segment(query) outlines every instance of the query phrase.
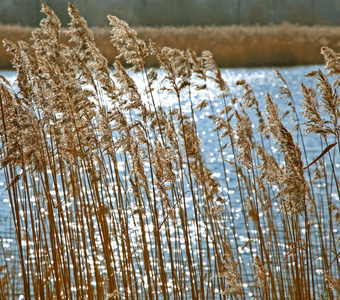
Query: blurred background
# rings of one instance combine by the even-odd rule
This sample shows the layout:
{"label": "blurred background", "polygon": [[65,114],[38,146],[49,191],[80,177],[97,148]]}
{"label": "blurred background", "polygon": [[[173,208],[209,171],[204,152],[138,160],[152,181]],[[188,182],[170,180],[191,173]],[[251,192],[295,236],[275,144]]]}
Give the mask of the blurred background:
{"label": "blurred background", "polygon": [[[165,46],[182,50],[191,49],[199,55],[205,50],[211,50],[219,67],[239,67],[288,66],[322,64],[323,60],[320,50],[322,46],[327,46],[340,53],[340,0],[44,0],[58,16],[65,28],[70,21],[67,10],[68,2],[72,3],[80,12],[94,32],[96,45],[112,67],[118,51],[110,44],[110,28],[107,15],[111,14],[125,21],[137,31],[138,37],[147,42],[150,38],[161,47]],[[30,41],[32,29],[38,26],[44,15],[40,12],[41,0],[0,0],[0,41],[7,39],[14,41]],[[12,69],[11,56],[0,43],[0,69]],[[148,66],[158,66],[155,58],[151,57],[146,62]],[[61,30],[61,42],[67,45],[69,39]]]}
{"label": "blurred background", "polygon": [[[242,25],[255,25],[280,24],[284,22],[295,23],[303,25],[340,25],[340,0],[47,0],[45,1],[57,14],[65,27],[69,21],[66,8],[68,2],[74,4],[85,18],[90,26],[108,26],[106,15],[113,14],[126,21],[133,26],[180,26],[229,25],[233,24]],[[40,0],[0,0],[0,24],[15,24],[27,26],[37,26],[42,17],[40,10]]]}

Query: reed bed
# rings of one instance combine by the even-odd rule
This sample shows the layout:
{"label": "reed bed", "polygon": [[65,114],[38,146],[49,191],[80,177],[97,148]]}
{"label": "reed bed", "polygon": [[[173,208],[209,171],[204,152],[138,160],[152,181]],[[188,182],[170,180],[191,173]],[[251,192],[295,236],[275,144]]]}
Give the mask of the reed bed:
{"label": "reed bed", "polygon": [[[187,27],[136,27],[139,38],[147,42],[150,38],[161,47],[165,46],[178,49],[185,50],[189,48],[199,54],[208,48],[212,52],[219,67],[244,67],[304,65],[319,64],[323,62],[319,49],[323,46],[327,46],[336,51],[340,51],[340,33],[339,27],[325,26],[303,26],[285,23],[280,25],[266,26],[211,26],[201,27],[197,26]],[[101,53],[108,59],[110,66],[114,61],[117,53],[110,44],[110,27],[96,27],[92,28],[96,44]],[[34,28],[5,25],[1,25],[0,30],[0,38],[15,41],[24,40],[28,42]],[[11,68],[10,55],[0,46],[0,68]],[[150,58],[145,62],[148,67],[157,66],[157,59]],[[67,45],[67,38],[62,29],[61,34],[61,41]]]}
{"label": "reed bed", "polygon": [[[317,71],[310,74],[318,84],[314,87],[301,86],[304,98],[302,115],[298,114],[295,103],[286,81],[277,70],[277,76],[281,83],[279,96],[287,102],[288,112],[280,112],[271,94],[266,96],[266,113],[262,112],[249,84],[243,80],[238,81],[243,96],[232,95],[211,52],[205,51],[198,57],[192,49],[184,51],[160,46],[151,40],[147,44],[124,22],[110,15],[111,41],[120,57],[132,66],[128,71],[116,59],[113,73],[109,70],[107,61],[96,45],[94,35],[76,9],[69,4],[70,26],[65,33],[70,40],[68,45],[62,43],[60,21],[51,9],[42,2],[42,11],[47,16],[32,33],[32,43],[3,41],[18,73],[15,87],[1,76],[1,159],[15,230],[17,250],[9,249],[2,236],[0,247],[0,299],[21,295],[25,299],[319,299],[336,299],[340,294],[340,266],[338,244],[340,186],[336,169],[339,159],[339,97],[337,91],[340,72],[339,55],[325,46],[322,51],[328,73]],[[197,114],[205,111],[210,115],[224,172],[218,180],[209,169],[198,132]],[[320,148],[319,157],[310,157],[304,144],[305,133],[314,135]],[[172,93],[178,103],[176,108],[167,109],[162,98],[163,92]],[[145,63],[151,54],[157,60],[162,71],[146,68]],[[283,114],[293,119],[294,131],[288,131]],[[133,78],[135,72],[144,79],[144,87],[137,86]],[[207,99],[197,104],[192,95],[196,91]],[[214,101],[222,102],[225,109],[216,113]],[[189,97],[189,112],[184,112],[183,97]],[[249,114],[256,114],[257,123],[250,122]],[[247,234],[242,240],[239,233],[240,228]],[[219,93],[211,95],[211,86]]]}

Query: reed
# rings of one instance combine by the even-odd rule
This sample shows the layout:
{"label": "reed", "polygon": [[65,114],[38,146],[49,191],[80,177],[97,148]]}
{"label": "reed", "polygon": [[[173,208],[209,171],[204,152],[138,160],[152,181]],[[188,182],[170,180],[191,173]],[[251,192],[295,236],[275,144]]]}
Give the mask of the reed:
{"label": "reed", "polygon": [[[59,20],[52,10],[42,1],[42,11],[46,16],[32,33],[31,43],[3,40],[17,73],[17,83],[13,87],[4,77],[0,76],[1,142],[1,162],[14,223],[17,246],[11,253],[1,238],[0,299],[21,294],[26,299],[171,299],[334,299],[339,296],[339,273],[340,269],[338,243],[340,181],[336,170],[340,152],[338,77],[340,73],[339,54],[326,47],[321,48],[327,70],[326,74],[319,70],[307,75],[315,78],[317,88],[302,86],[304,113],[300,115],[287,83],[277,69],[277,76],[281,83],[279,94],[290,110],[281,113],[271,94],[266,96],[266,111],[264,115],[250,85],[243,80],[238,81],[243,96],[232,95],[211,52],[205,50],[200,57],[193,51],[164,47],[153,41],[146,42],[122,20],[110,15],[111,41],[121,59],[132,66],[129,71],[116,59],[113,74],[108,67],[108,61],[98,48],[95,36],[74,6],[69,5],[70,26],[62,32]],[[208,113],[216,133],[216,143],[224,174],[218,179],[208,167],[196,120],[200,112]],[[305,133],[316,135],[321,147],[319,157],[311,157],[304,143]],[[170,110],[162,103],[164,92],[174,95],[178,105]],[[150,56],[157,60],[161,71],[145,68]],[[133,71],[144,79],[144,87],[137,86],[133,78]],[[12,271],[14,253],[19,262],[20,274]],[[289,132],[285,115],[291,116],[295,128]],[[222,112],[215,111],[214,101],[224,103]],[[246,238],[241,241],[238,230],[239,226],[245,228]],[[198,93],[206,99],[196,104],[193,93]],[[184,98],[189,102],[188,113],[184,109]],[[255,113],[258,121],[252,123],[250,115]],[[62,33],[69,38],[67,44],[62,41]]]}

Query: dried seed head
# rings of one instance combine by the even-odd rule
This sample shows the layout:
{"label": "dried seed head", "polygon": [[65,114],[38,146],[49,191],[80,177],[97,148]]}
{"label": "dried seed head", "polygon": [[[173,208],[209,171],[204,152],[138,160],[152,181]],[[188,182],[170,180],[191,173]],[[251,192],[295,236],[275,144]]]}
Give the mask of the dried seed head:
{"label": "dried seed head", "polygon": [[303,106],[304,110],[303,115],[308,121],[305,122],[306,126],[306,133],[313,133],[320,134],[325,137],[330,133],[334,131],[327,125],[331,122],[321,117],[320,108],[316,94],[315,90],[311,88],[307,88],[303,83],[301,83],[302,91],[304,98]]}
{"label": "dried seed head", "polygon": [[[330,76],[335,75],[339,75],[340,73],[340,60],[339,62],[340,55],[330,48],[325,46],[321,48],[321,53],[323,56],[326,66],[326,70],[328,71],[328,75]],[[336,84],[339,85],[339,83]]]}
{"label": "dried seed head", "polygon": [[262,288],[263,288],[265,294],[268,294],[269,290],[268,288],[267,277],[267,272],[263,263],[257,255],[256,256],[253,264],[254,266],[254,277],[258,280],[254,283],[257,285]]}
{"label": "dried seed head", "polygon": [[244,295],[244,292],[240,275],[237,267],[237,263],[234,260],[231,247],[230,246],[229,242],[228,242],[224,240],[222,241],[223,249],[224,252],[223,257],[224,261],[222,269],[220,273],[217,277],[225,277],[226,279],[226,283],[228,284],[229,288],[225,289],[222,294],[227,294]]}
{"label": "dried seed head", "polygon": [[339,296],[340,294],[340,279],[337,279],[333,277],[333,276],[326,272],[324,275],[325,279],[325,281],[327,281],[329,285],[330,290],[335,290]]}
{"label": "dried seed head", "polygon": [[138,38],[136,31],[130,28],[127,23],[121,20],[114,16],[108,15],[109,22],[112,27],[111,36],[111,43],[117,48],[119,52],[118,59],[123,58],[127,63],[132,64],[132,70],[137,72],[144,69],[144,65],[145,59],[149,53],[149,51],[144,41]]}
{"label": "dried seed head", "polygon": [[211,79],[216,83],[220,93],[218,96],[225,99],[229,96],[230,92],[229,88],[225,80],[223,79],[220,68],[218,67],[216,62],[213,57],[213,54],[209,51],[203,51],[202,54],[202,58],[204,66],[205,71],[208,72],[213,72],[213,75],[208,77]]}
{"label": "dried seed head", "polygon": [[251,170],[253,167],[253,163],[251,151],[252,147],[252,144],[250,140],[249,135],[252,134],[251,127],[249,129],[249,124],[248,120],[244,116],[240,116],[236,110],[236,112],[237,122],[235,126],[235,133],[237,137],[235,141],[236,145],[238,148],[238,158],[247,169]]}
{"label": "dried seed head", "polygon": [[[282,124],[277,104],[274,103],[270,95],[268,95],[266,99],[267,107],[266,105],[268,124],[266,125],[269,132],[279,144],[279,150],[283,153],[285,161],[285,165],[282,169],[286,175],[284,177],[279,171],[278,184],[281,177],[283,180],[283,186],[280,191],[280,195],[282,203],[281,208],[284,213],[289,214],[296,214],[301,213],[305,209],[307,202],[311,200],[309,196],[308,186],[305,180],[304,176],[303,163],[301,159],[301,151],[298,145],[295,144],[291,134]],[[263,155],[263,160],[270,159],[268,155]]]}

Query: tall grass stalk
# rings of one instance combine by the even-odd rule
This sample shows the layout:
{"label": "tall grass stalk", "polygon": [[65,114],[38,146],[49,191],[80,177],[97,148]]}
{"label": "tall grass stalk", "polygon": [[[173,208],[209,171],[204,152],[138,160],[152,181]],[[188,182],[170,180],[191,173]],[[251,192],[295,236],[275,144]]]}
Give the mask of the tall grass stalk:
{"label": "tall grass stalk", "polygon": [[[69,5],[70,24],[65,33],[70,41],[64,43],[59,19],[47,5],[42,2],[42,11],[46,16],[32,33],[31,43],[3,41],[18,74],[14,87],[4,77],[0,76],[1,124],[1,162],[14,224],[17,247],[10,253],[4,236],[0,241],[0,299],[21,294],[27,299],[179,299],[334,299],[340,295],[338,233],[340,219],[338,165],[340,151],[339,136],[339,96],[337,92],[340,70],[337,53],[326,47],[322,48],[327,74],[319,70],[308,75],[316,78],[316,88],[302,85],[303,113],[299,113],[287,83],[278,70],[277,75],[282,84],[278,94],[286,100],[290,111],[280,112],[272,94],[267,94],[265,117],[251,87],[244,79],[237,82],[242,96],[232,95],[211,52],[205,50],[200,57],[192,50],[180,50],[161,46],[151,40],[146,42],[122,20],[109,16],[112,43],[118,53],[112,73],[108,66],[108,61],[98,48],[94,35],[75,7]],[[224,174],[219,181],[210,169],[199,132],[197,117],[200,111],[208,113],[215,130],[219,156]],[[304,141],[306,134],[312,134],[321,141],[320,156],[312,158]],[[168,109],[162,97],[166,92],[175,96],[178,105]],[[160,72],[146,67],[149,58],[159,63]],[[14,273],[12,254],[20,261],[20,274]],[[137,86],[133,72],[142,77],[146,86]],[[195,91],[206,99],[198,104],[192,96]],[[293,117],[295,127],[290,130],[285,116]],[[222,103],[224,107],[218,114],[213,102]],[[123,59],[132,67],[128,71],[118,59]],[[189,104],[188,114],[184,108],[184,100]]]}

